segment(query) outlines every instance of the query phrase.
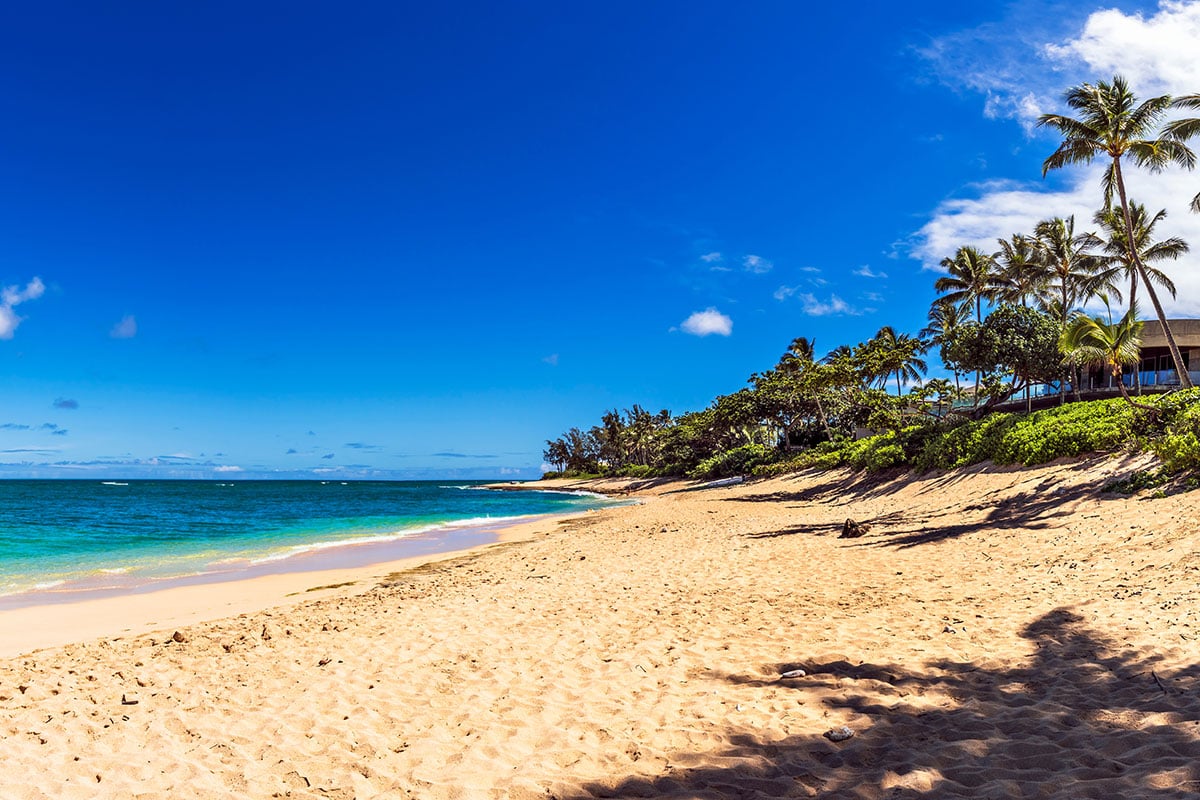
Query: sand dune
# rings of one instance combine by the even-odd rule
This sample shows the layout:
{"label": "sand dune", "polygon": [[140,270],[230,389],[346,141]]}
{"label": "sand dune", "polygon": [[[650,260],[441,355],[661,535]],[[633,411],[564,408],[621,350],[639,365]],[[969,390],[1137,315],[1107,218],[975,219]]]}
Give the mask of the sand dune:
{"label": "sand dune", "polygon": [[[866,478],[843,473],[807,474],[695,492],[677,483],[647,489],[644,503],[545,525],[533,538],[343,588],[326,597],[203,623],[157,632],[39,651],[0,664],[0,797],[586,798],[591,797],[1190,797],[1200,794],[1200,648],[1196,643],[1200,511],[1194,495],[1119,498],[1096,491],[1109,474],[1140,467],[1135,461],[1087,460],[1019,470],[984,468],[916,478]],[[837,538],[847,516],[872,525],[862,539]],[[836,743],[823,735],[844,725],[855,735]]]}

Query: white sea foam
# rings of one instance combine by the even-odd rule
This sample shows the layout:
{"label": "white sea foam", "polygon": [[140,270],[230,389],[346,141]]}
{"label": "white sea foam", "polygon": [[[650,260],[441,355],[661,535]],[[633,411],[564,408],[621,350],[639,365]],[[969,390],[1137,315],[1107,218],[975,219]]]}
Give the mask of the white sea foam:
{"label": "white sea foam", "polygon": [[108,481],[102,481],[100,485],[117,486],[126,486],[130,485],[126,482]]}
{"label": "white sea foam", "polygon": [[252,559],[248,562],[253,565],[281,561],[296,556],[324,550],[366,544],[378,544],[398,541],[425,533],[443,530],[484,527],[499,524],[505,524],[538,515],[516,515],[510,516],[469,518],[438,523],[385,533],[361,537],[318,541],[293,546],[283,551]]}

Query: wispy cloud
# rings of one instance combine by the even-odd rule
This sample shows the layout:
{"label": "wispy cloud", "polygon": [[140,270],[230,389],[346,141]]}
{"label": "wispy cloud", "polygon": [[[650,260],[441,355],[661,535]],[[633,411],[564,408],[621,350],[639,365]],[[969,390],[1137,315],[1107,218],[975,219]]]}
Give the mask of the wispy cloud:
{"label": "wispy cloud", "polygon": [[343,446],[351,449],[369,451],[377,451],[383,449],[380,445],[369,444],[361,442],[347,442]]}
{"label": "wispy cloud", "polygon": [[805,315],[814,316],[848,315],[853,316],[862,313],[848,304],[836,295],[831,294],[827,300],[822,300],[810,293],[798,293],[797,297],[801,303],[801,310]]}
{"label": "wispy cloud", "polygon": [[233,473],[242,472],[244,468],[234,465],[221,465],[213,468],[213,471],[217,473]]}
{"label": "wispy cloud", "polygon": [[79,408],[79,404],[77,400],[73,399],[58,397],[53,403],[54,408],[62,410],[76,410]]}
{"label": "wispy cloud", "polygon": [[742,262],[743,269],[748,272],[756,274],[764,274],[771,271],[774,266],[773,262],[758,255],[749,254],[743,257]]}
{"label": "wispy cloud", "polygon": [[333,453],[329,453],[322,456],[321,457],[322,459],[326,459],[326,460],[335,458],[335,454]]}
{"label": "wispy cloud", "polygon": [[476,459],[491,459],[498,458],[498,455],[492,454],[467,454],[455,452],[439,452],[431,454],[433,457]]}
{"label": "wispy cloud", "polygon": [[733,323],[731,318],[721,313],[714,306],[702,311],[698,311],[693,313],[681,323],[680,328],[683,332],[696,336],[706,336],[710,335],[731,336]]}
{"label": "wispy cloud", "polygon": [[285,451],[285,455],[292,455],[299,454],[297,450],[293,448],[289,448]]}
{"label": "wispy cloud", "polygon": [[132,315],[126,315],[112,327],[109,334],[111,338],[118,339],[128,339],[136,336],[138,329],[136,318]]}
{"label": "wispy cloud", "polygon": [[30,430],[31,426],[23,424],[9,422],[7,423],[0,424],[0,429],[11,430]]}
{"label": "wispy cloud", "polygon": [[710,264],[714,264],[721,263],[723,259],[721,252],[715,251],[704,254],[699,257],[701,261]]}
{"label": "wispy cloud", "polygon": [[854,275],[871,279],[880,279],[887,278],[887,273],[880,271],[873,271],[869,265],[863,265],[863,266],[853,271]]}
{"label": "wispy cloud", "polygon": [[541,360],[546,363],[552,366],[557,366],[559,362],[559,353],[554,353],[549,355],[542,358]]}
{"label": "wispy cloud", "polygon": [[16,285],[6,287],[0,290],[0,340],[12,340],[16,329],[24,318],[17,315],[13,308],[23,303],[41,297],[45,291],[45,286],[39,277],[35,277],[22,288]]}

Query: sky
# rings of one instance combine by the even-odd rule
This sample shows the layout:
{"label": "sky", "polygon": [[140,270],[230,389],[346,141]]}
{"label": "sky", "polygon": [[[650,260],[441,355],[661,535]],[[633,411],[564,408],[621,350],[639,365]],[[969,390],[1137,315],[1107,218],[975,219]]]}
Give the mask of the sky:
{"label": "sky", "polygon": [[[940,260],[965,243],[987,247],[1054,214],[1089,220],[1099,201],[1098,166],[1040,176],[1057,140],[1032,124],[1074,84],[1125,74],[1138,95],[1200,93],[1200,2],[936,2],[849,4],[670,2],[530,3],[372,3],[28,4],[8,11],[0,51],[0,477],[367,478],[522,478],[540,475],[544,442],[613,408],[698,410],[775,363],[794,336],[815,338],[818,353],[866,339],[885,324],[913,334],[924,325]],[[1181,293],[1168,313],[1200,315],[1200,215],[1187,213],[1200,173],[1130,174],[1132,197],[1169,213],[1162,231],[1196,242],[1197,252],[1171,267]]]}

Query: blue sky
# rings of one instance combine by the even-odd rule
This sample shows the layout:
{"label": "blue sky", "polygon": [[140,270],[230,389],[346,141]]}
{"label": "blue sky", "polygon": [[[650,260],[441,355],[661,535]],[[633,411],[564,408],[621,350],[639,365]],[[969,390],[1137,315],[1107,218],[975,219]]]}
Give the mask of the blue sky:
{"label": "blue sky", "polygon": [[[820,351],[867,338],[884,323],[915,333],[924,323],[937,261],[961,245],[1029,228],[1041,216],[1094,208],[1095,183],[1086,168],[1041,182],[1039,165],[1055,143],[1029,126],[1072,83],[1125,71],[1138,91],[1198,92],[1200,3],[1123,3],[1107,12],[1080,3],[926,3],[814,8],[796,2],[529,4],[127,4],[119,11],[88,4],[41,4],[10,12],[0,36],[0,287],[10,287],[0,302],[0,476],[117,476],[501,477],[538,475],[543,441],[614,406],[696,410],[773,363],[794,336],[815,338]],[[1184,211],[1200,176],[1138,177],[1185,236],[1199,224]]]}

